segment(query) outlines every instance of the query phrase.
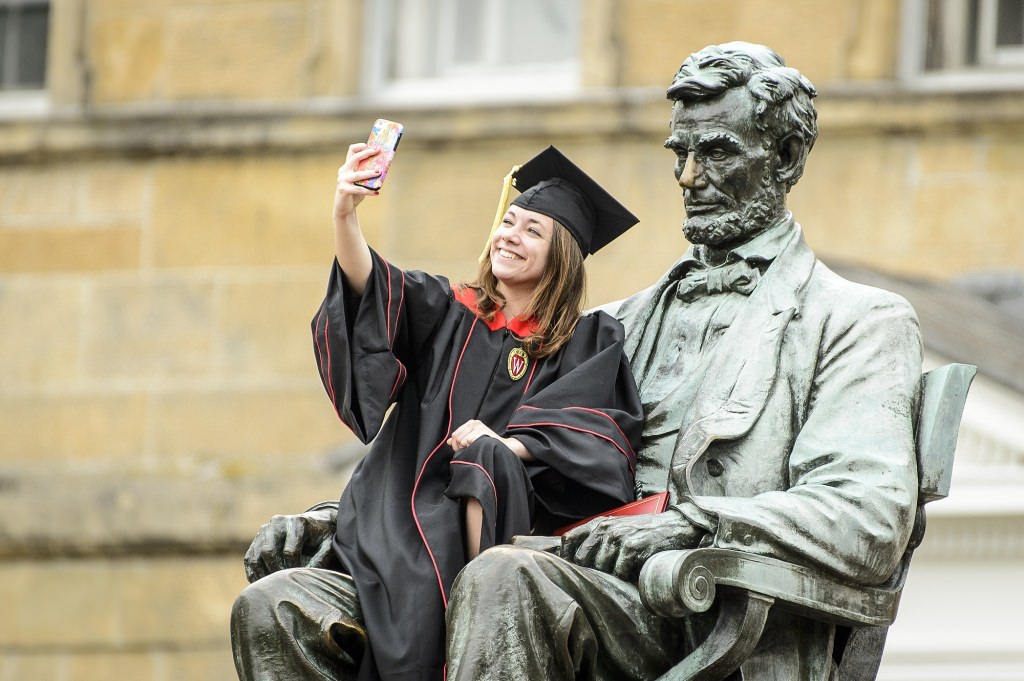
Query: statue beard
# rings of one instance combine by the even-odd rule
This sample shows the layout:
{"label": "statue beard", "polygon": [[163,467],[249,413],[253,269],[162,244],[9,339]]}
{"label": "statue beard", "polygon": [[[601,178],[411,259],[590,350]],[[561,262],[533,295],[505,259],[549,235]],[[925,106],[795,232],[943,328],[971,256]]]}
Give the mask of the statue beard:
{"label": "statue beard", "polygon": [[744,205],[741,209],[717,216],[699,216],[687,217],[683,225],[683,233],[689,242],[717,248],[731,247],[747,241],[775,224],[781,217],[784,212],[784,204],[780,197],[780,190],[770,182],[762,181],[761,191],[758,197]]}

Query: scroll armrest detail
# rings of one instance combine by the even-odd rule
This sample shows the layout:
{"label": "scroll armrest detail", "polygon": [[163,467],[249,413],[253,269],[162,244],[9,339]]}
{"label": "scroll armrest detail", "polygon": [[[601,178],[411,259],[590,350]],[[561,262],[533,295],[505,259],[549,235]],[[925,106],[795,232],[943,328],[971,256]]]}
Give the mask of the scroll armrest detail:
{"label": "scroll armrest detail", "polygon": [[776,607],[820,620],[846,626],[886,626],[894,620],[900,597],[900,590],[844,583],[813,569],[771,558],[729,549],[703,548],[704,549],[666,551],[656,554],[643,567],[638,584],[641,600],[651,611],[664,616],[679,617],[707,611],[715,600],[717,588],[740,589],[774,598]]}

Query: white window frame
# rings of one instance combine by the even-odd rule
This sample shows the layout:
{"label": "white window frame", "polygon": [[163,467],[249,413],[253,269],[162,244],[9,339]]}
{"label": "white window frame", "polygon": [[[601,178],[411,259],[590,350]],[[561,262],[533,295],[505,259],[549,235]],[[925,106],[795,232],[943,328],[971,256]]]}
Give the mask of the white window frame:
{"label": "white window frame", "polygon": [[[374,102],[416,105],[461,104],[573,99],[581,90],[581,72],[579,55],[561,62],[515,66],[498,64],[497,49],[488,50],[480,64],[456,66],[454,57],[455,23],[451,16],[455,4],[450,0],[440,0],[438,37],[416,28],[426,24],[426,17],[404,15],[402,26],[396,28],[392,18],[394,14],[394,0],[370,0],[365,4],[363,90],[364,98]],[[429,42],[437,45],[438,74],[421,78],[388,79],[386,75],[390,43],[398,39],[411,47],[407,54],[421,54]],[[483,25],[499,32],[501,24],[494,19],[500,4],[512,0],[479,0],[484,14]],[[427,3],[412,3],[414,10],[427,14]],[[484,45],[496,45],[497,41],[484,38]],[[402,27],[410,29],[401,34]]]}
{"label": "white window frame", "polygon": [[[901,21],[902,27],[899,78],[906,89],[924,91],[964,91],[1024,89],[1024,48],[1010,47],[995,47],[995,18],[996,0],[980,0],[979,32],[979,66],[958,68],[955,62],[963,51],[963,45],[967,37],[964,23],[949,22],[943,28],[946,34],[944,42],[950,55],[948,70],[925,71],[925,50],[927,39],[928,0],[903,0]],[[962,0],[945,0],[951,4]]]}
{"label": "white window frame", "polygon": [[1001,47],[996,45],[997,0],[980,0],[979,35],[979,61],[983,64],[998,67],[1024,67],[1024,44],[1017,46],[1007,46]]}
{"label": "white window frame", "polygon": [[[980,0],[978,35],[978,65],[964,66],[955,64],[966,39],[965,22],[948,21],[943,27],[945,33],[944,40],[949,57],[943,60],[952,65],[947,69],[929,71],[925,70],[926,25],[928,6],[927,0],[903,0],[901,21],[902,51],[900,58],[899,78],[907,89],[925,91],[968,91],[1024,89],[1024,47],[996,47],[995,40],[996,0]],[[966,8],[966,0],[947,0],[951,5],[959,1]]]}
{"label": "white window frame", "polygon": [[[47,114],[50,108],[50,102],[47,73],[51,67],[48,54],[44,72],[43,83],[40,87],[19,89],[15,88],[7,89],[0,88],[0,119],[41,116]],[[0,7],[4,8],[28,5],[46,5],[48,9],[48,30],[52,29],[55,4],[52,0],[0,0]],[[9,57],[16,54],[18,46],[16,42],[8,42],[5,46],[7,53],[3,62],[4,68],[13,69],[12,61]],[[2,74],[0,74],[0,82],[2,82]]]}

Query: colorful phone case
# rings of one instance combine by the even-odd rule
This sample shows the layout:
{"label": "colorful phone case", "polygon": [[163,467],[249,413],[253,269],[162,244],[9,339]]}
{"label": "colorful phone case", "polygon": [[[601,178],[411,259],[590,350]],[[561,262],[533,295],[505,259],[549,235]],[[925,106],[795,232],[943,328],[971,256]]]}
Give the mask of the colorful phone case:
{"label": "colorful phone case", "polygon": [[381,153],[361,163],[358,170],[372,170],[378,173],[376,177],[355,183],[369,189],[379,190],[384,182],[405,127],[402,124],[383,119],[377,119],[373,125],[367,144],[382,149]]}

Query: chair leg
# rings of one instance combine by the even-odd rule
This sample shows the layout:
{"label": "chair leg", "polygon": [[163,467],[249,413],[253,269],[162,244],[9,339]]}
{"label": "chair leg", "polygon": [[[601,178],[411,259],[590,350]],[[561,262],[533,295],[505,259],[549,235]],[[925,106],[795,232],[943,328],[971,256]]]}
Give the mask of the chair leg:
{"label": "chair leg", "polygon": [[888,631],[888,627],[860,627],[853,630],[848,641],[839,665],[839,678],[843,681],[874,681],[877,676]]}
{"label": "chair leg", "polygon": [[736,670],[755,648],[761,637],[769,611],[776,599],[752,592],[731,590],[728,594],[720,592],[719,615],[715,625],[707,639],[682,661],[660,677],[656,681],[720,681]]}

